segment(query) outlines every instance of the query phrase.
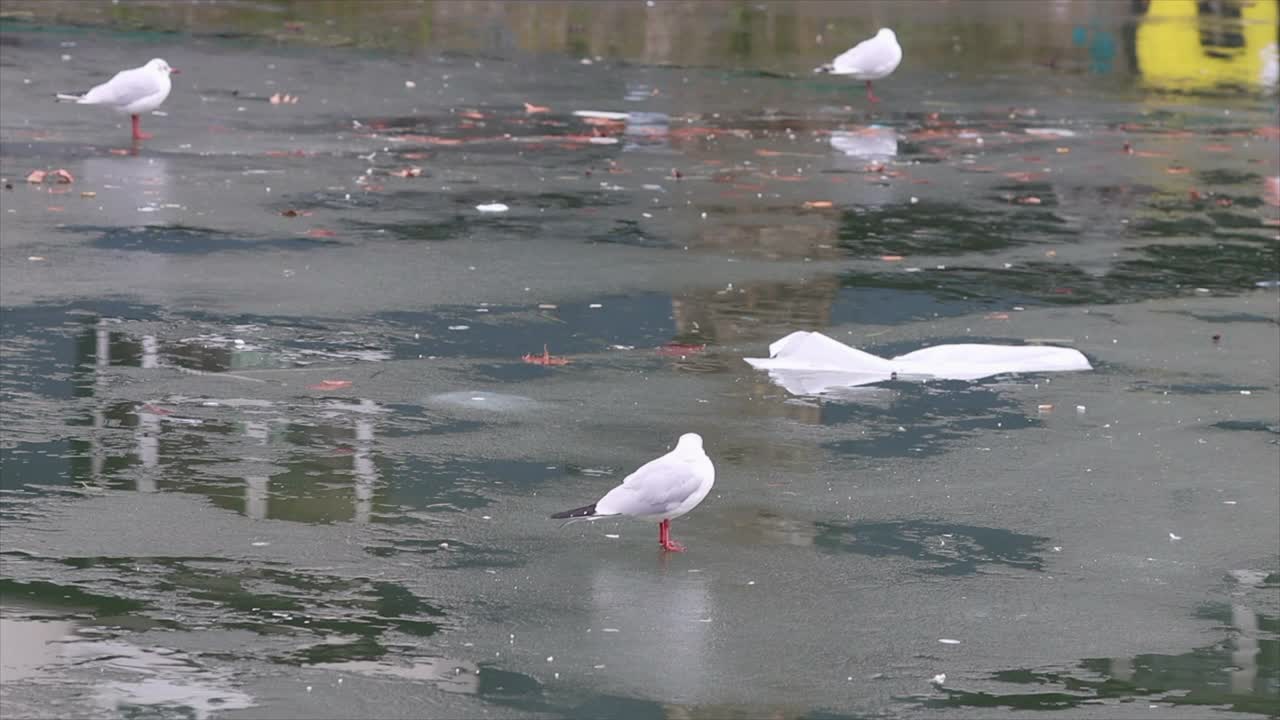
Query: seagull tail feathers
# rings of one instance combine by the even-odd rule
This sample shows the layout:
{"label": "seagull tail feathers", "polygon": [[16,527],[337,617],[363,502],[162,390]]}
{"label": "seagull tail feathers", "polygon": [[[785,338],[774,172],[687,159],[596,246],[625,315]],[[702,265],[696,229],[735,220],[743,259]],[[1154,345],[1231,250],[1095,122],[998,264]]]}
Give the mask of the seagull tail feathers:
{"label": "seagull tail feathers", "polygon": [[551,519],[583,519],[592,517],[596,515],[596,502],[586,506],[551,514]]}
{"label": "seagull tail feathers", "polygon": [[834,69],[833,64],[828,63],[814,68],[813,73],[831,73]]}
{"label": "seagull tail feathers", "polygon": [[56,96],[56,100],[60,102],[80,102],[83,96],[79,95],[59,93]]}

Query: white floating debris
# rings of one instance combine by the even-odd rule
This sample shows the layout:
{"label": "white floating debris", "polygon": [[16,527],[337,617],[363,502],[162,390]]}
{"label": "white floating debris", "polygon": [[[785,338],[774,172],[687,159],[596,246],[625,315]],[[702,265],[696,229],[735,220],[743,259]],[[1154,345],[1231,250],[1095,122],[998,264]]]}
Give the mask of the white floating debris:
{"label": "white floating debris", "polygon": [[945,684],[946,680],[946,673],[939,673],[931,678],[931,683],[937,686],[941,686]]}
{"label": "white floating debris", "polygon": [[499,213],[509,211],[509,206],[502,203],[489,203],[477,205],[476,208],[479,212],[486,213]]}
{"label": "white floating debris", "polygon": [[1048,372],[1092,370],[1091,365],[1082,353],[1070,348],[1041,345],[1025,346],[982,344],[954,344],[933,346],[891,358],[882,358],[846,345],[818,332],[796,331],[769,345],[770,358],[744,358],[752,367],[768,371],[770,379],[795,395],[819,394],[839,388],[872,384],[896,378],[926,380],[931,379],[974,380],[1012,372]]}
{"label": "white floating debris", "polygon": [[250,544],[254,547],[263,547],[271,545],[266,541],[255,541]]}
{"label": "white floating debris", "polygon": [[452,331],[464,331],[470,329],[470,325],[452,325],[447,328]]}
{"label": "white floating debris", "polygon": [[546,662],[550,663],[554,661],[554,656],[549,656],[546,658]]}
{"label": "white floating debris", "polygon": [[1236,505],[1238,501],[1230,500],[1226,500],[1221,504],[1230,505]]}
{"label": "white floating debris", "polygon": [[587,306],[591,309],[599,309],[603,307],[604,306],[600,303],[592,303]]}
{"label": "white floating debris", "polygon": [[615,628],[602,628],[602,632],[611,633],[615,633],[620,632],[619,629]]}
{"label": "white floating debris", "polygon": [[1077,134],[1071,130],[1063,128],[1029,128],[1025,129],[1026,133],[1034,136],[1049,137],[1073,137]]}
{"label": "white floating debris", "polygon": [[1085,414],[1087,409],[1085,405],[1078,405],[1075,407],[1077,414]]}
{"label": "white floating debris", "polygon": [[942,644],[953,645],[960,644],[959,640],[947,638],[942,638],[937,641]]}
{"label": "white floating debris", "polygon": [[1252,394],[1252,392],[1248,390],[1239,390],[1240,394],[1244,396],[1248,396]]}
{"label": "white floating debris", "polygon": [[609,145],[620,143],[619,142],[618,138],[612,137],[592,137],[588,139],[588,144]]}
{"label": "white floating debris", "polygon": [[1182,537],[1173,533],[1174,532],[1170,532],[1169,537],[1171,541],[1177,541],[1182,539]]}
{"label": "white floating debris", "polygon": [[573,111],[573,115],[578,117],[611,120],[618,121],[628,119],[630,113],[622,112],[603,111],[581,110]]}
{"label": "white floating debris", "polygon": [[616,539],[620,538],[620,534],[605,534],[605,537],[611,539]]}
{"label": "white floating debris", "polygon": [[412,89],[416,87],[416,82],[411,80],[406,80],[404,84],[406,88]]}

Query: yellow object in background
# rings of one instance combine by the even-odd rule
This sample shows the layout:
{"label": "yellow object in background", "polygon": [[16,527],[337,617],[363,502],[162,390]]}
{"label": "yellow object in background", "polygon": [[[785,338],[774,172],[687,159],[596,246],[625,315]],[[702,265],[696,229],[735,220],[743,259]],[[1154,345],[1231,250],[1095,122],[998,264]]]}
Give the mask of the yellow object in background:
{"label": "yellow object in background", "polygon": [[1138,24],[1135,41],[1138,70],[1149,85],[1179,89],[1205,89],[1221,85],[1276,87],[1277,81],[1277,29],[1280,22],[1280,0],[1223,0],[1204,7],[1195,0],[1150,0]]}

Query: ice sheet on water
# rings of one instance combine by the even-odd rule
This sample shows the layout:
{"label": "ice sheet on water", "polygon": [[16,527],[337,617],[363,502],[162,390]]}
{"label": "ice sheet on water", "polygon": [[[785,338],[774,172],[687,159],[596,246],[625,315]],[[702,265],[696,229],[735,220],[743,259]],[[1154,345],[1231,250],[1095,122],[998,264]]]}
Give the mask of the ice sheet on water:
{"label": "ice sheet on water", "polygon": [[770,358],[743,358],[754,367],[768,371],[772,380],[796,395],[822,394],[836,389],[871,384],[896,378],[913,379],[975,380],[1005,373],[1078,371],[1093,369],[1086,357],[1077,350],[1062,347],[979,344],[953,344],[933,346],[888,359],[855,349],[818,332],[796,331],[770,344]]}

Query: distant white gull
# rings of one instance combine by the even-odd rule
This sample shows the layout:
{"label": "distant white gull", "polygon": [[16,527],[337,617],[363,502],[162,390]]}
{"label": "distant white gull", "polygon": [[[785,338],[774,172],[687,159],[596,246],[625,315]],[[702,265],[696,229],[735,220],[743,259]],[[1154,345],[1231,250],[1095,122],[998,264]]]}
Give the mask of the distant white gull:
{"label": "distant white gull", "polygon": [[896,69],[901,61],[903,54],[894,32],[887,28],[881,28],[874,37],[863,41],[836,57],[831,63],[815,68],[815,72],[823,72],[851,77],[866,82],[867,96],[870,102],[880,102],[872,90],[872,81],[886,77]]}
{"label": "distant white gull", "polygon": [[92,105],[100,105],[131,116],[133,140],[150,139],[150,135],[142,132],[140,128],[140,115],[156,109],[165,101],[171,90],[171,75],[179,72],[162,59],[156,57],[140,67],[118,72],[108,81],[94,87],[82,95],[58,93],[57,100]]}
{"label": "distant white gull", "polygon": [[593,504],[553,514],[552,519],[591,520],[613,516],[629,516],[644,520],[659,521],[659,543],[664,550],[679,552],[684,550],[683,546],[670,539],[670,521],[691,511],[704,499],[714,485],[714,466],[703,450],[702,438],[698,434],[688,433],[681,436],[672,451],[647,463],[626,477],[623,482]]}

